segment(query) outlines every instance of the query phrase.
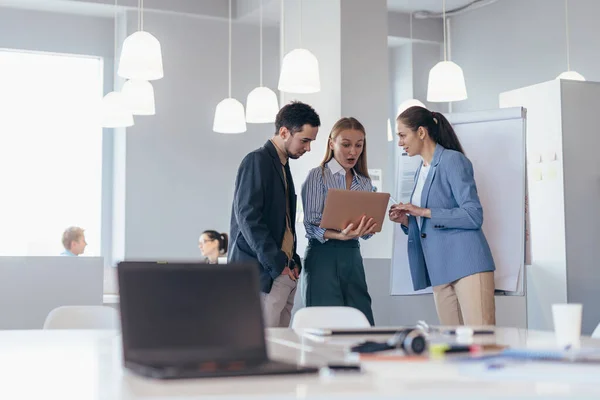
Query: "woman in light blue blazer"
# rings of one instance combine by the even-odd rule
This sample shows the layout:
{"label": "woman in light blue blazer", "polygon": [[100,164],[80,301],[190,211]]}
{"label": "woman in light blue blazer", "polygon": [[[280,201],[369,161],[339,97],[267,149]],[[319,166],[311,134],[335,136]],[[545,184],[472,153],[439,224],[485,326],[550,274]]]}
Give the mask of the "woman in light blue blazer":
{"label": "woman in light blue blazer", "polygon": [[410,203],[393,205],[388,214],[392,221],[402,224],[402,229],[408,236],[408,256],[414,289],[419,290],[432,286],[437,313],[442,325],[495,325],[494,274],[495,267],[490,248],[482,230],[483,211],[477,192],[472,164],[465,155],[461,145],[451,125],[443,115],[415,105],[407,109],[397,117],[397,130],[399,137],[399,144],[409,156],[421,156],[422,162],[415,176],[415,183]]}

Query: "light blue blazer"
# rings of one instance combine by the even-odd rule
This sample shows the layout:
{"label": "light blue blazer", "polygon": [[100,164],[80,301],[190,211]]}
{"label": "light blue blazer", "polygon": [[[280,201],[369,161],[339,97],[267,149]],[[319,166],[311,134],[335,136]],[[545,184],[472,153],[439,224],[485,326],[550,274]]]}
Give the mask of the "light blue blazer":
{"label": "light blue blazer", "polygon": [[[422,191],[421,206],[431,210],[431,218],[423,218],[421,230],[415,217],[409,215],[409,227],[401,226],[408,237],[408,255],[414,290],[419,290],[431,286],[446,284],[476,273],[494,271],[495,267],[490,248],[482,230],[483,210],[477,193],[472,164],[462,153],[437,145],[428,175]],[[415,183],[420,171],[421,165],[415,174]]]}

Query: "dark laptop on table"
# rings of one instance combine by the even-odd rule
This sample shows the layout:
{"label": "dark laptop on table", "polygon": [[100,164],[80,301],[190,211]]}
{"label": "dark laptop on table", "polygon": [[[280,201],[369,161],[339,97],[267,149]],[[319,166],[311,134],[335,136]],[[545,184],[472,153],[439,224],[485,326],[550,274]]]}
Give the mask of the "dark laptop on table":
{"label": "dark laptop on table", "polygon": [[258,268],[254,265],[215,265],[188,263],[127,262],[118,263],[118,272],[124,362],[125,367],[141,375],[162,379],[310,373],[318,369],[269,360],[267,355],[258,278]]}

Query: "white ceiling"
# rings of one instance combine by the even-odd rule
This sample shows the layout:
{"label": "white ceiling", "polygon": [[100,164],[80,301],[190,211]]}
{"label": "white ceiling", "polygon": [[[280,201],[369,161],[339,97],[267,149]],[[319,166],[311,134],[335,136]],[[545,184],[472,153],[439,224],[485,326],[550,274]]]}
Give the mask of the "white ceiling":
{"label": "white ceiling", "polygon": [[[106,7],[106,3],[112,3],[112,1],[106,0],[0,0],[0,6],[5,6],[48,11],[69,12],[84,14],[113,16],[113,11],[112,7]],[[442,11],[442,0],[387,0],[388,10],[407,13],[419,11],[425,11],[438,13]],[[277,26],[279,24],[281,0],[263,0],[263,16],[265,25]],[[259,13],[257,8],[238,19],[242,22],[257,24],[259,19]],[[473,0],[446,0],[446,10],[450,10],[467,5]],[[165,9],[169,9],[173,0],[153,0],[156,1],[162,1],[161,6]],[[134,0],[120,0],[118,5],[134,2]],[[203,1],[201,0],[178,0],[178,2],[173,2],[173,6],[177,3],[181,3],[187,1]],[[236,0],[240,1],[256,2],[258,0]],[[219,2],[219,0],[215,0],[213,2]],[[228,0],[220,0],[225,2]]]}
{"label": "white ceiling", "polygon": [[[442,0],[387,0],[388,8],[389,11],[408,12],[425,11],[434,12],[442,12]],[[451,10],[468,4],[472,2],[472,0],[446,0],[446,11]]]}

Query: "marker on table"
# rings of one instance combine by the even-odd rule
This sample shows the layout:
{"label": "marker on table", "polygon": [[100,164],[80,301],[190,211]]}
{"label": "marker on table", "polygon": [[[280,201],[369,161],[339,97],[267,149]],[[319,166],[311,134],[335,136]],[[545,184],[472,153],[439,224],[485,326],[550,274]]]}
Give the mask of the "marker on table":
{"label": "marker on table", "polygon": [[467,353],[476,354],[482,352],[482,346],[478,345],[464,345],[452,344],[441,343],[437,344],[429,344],[429,354],[432,356],[442,356],[449,353]]}

